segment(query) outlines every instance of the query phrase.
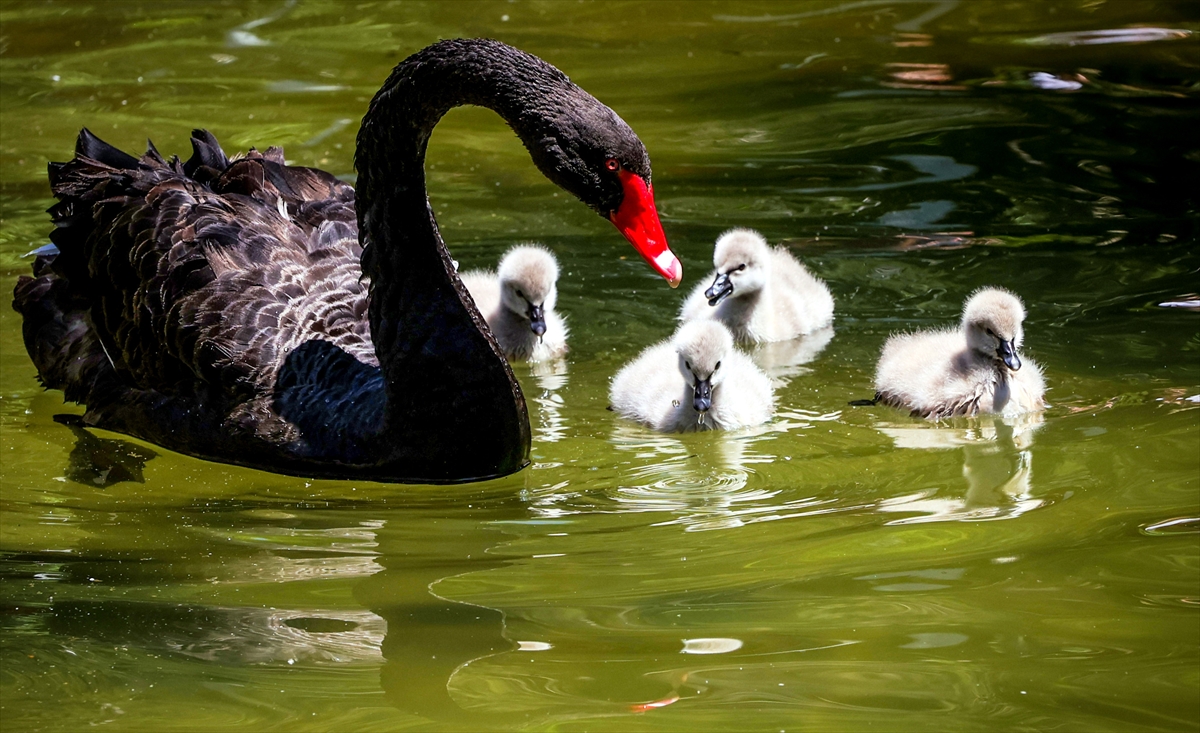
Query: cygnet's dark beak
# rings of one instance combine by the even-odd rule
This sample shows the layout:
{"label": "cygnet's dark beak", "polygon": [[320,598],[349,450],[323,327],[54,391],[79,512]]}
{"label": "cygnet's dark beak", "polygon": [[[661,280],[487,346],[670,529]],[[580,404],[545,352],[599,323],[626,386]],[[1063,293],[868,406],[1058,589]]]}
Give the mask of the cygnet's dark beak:
{"label": "cygnet's dark beak", "polygon": [[1015,351],[1012,341],[1005,340],[1001,340],[998,349],[998,354],[1006,366],[1015,372],[1021,368],[1021,362]]}
{"label": "cygnet's dark beak", "polygon": [[694,394],[693,407],[699,413],[704,414],[712,407],[712,393],[711,378],[709,379],[697,380],[694,387]]}
{"label": "cygnet's dark beak", "polygon": [[530,303],[528,313],[531,329],[539,338],[543,336],[546,330],[546,326],[543,306]]}
{"label": "cygnet's dark beak", "polygon": [[733,285],[729,278],[728,274],[722,273],[718,273],[715,278],[712,286],[705,291],[705,297],[708,298],[708,304],[714,307],[731,294],[734,289]]}

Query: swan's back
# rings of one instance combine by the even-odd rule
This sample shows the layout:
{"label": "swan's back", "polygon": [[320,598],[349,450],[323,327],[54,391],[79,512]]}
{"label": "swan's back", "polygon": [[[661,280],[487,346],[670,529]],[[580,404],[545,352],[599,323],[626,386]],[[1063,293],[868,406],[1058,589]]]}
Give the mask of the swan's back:
{"label": "swan's back", "polygon": [[[172,418],[180,420],[177,431],[188,431],[187,420],[212,420],[234,434],[244,430],[273,441],[295,440],[295,431],[276,412],[287,409],[286,384],[303,392],[310,372],[300,353],[280,386],[280,371],[289,355],[305,341],[325,341],[344,357],[361,393],[377,365],[367,320],[367,287],[362,281],[353,188],[327,173],[285,165],[279,148],[230,161],[212,135],[200,129],[193,133],[194,155],[186,162],[165,159],[152,147],[138,160],[82,131],[73,161],[49,166],[52,189],[59,201],[50,211],[57,227],[50,237],[59,252],[41,259],[32,278],[20,278],[13,305],[25,316],[25,341],[45,386],[63,389],[71,400],[87,403],[92,422],[157,438]],[[320,371],[330,369],[328,355],[320,356]],[[154,427],[137,424],[147,419],[161,422]]]}

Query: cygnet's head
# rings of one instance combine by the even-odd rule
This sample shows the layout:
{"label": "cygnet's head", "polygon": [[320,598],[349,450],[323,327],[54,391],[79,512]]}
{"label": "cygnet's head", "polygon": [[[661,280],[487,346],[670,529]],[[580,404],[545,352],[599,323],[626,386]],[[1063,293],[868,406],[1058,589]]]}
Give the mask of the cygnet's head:
{"label": "cygnet's head", "polygon": [[678,355],[678,367],[686,382],[694,391],[693,408],[702,415],[711,408],[713,391],[723,381],[722,360],[726,359],[733,349],[733,338],[727,328],[716,320],[697,320],[686,323],[678,329],[672,341]]}
{"label": "cygnet's head", "polygon": [[986,287],[978,290],[968,299],[964,307],[962,322],[968,344],[974,351],[1001,362],[1013,371],[1020,370],[1021,362],[1018,353],[1023,341],[1023,331],[1022,324],[1025,314],[1022,302],[1015,294],[1000,288]]}
{"label": "cygnet's head", "polygon": [[511,249],[501,260],[498,269],[502,303],[506,308],[530,321],[531,330],[540,337],[546,331],[545,310],[553,310],[557,296],[556,283],[558,276],[558,265],[552,254],[542,247],[531,245],[521,245]]}
{"label": "cygnet's head", "polygon": [[728,296],[738,297],[758,291],[765,285],[769,276],[769,263],[770,251],[765,239],[754,230],[738,228],[727,231],[718,238],[714,251],[714,263],[717,273],[712,286],[704,292],[711,306],[716,306]]}

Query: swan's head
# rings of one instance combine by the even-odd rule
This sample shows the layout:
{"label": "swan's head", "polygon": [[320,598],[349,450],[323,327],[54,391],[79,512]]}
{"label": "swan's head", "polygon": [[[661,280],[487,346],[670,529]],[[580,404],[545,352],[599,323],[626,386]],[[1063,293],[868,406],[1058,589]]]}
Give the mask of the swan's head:
{"label": "swan's head", "polygon": [[547,177],[614,224],[651,267],[676,288],[682,278],[682,265],[669,248],[657,211],[652,188],[650,159],[640,139],[617,114],[581,89],[572,85],[570,89],[556,90],[547,111],[550,115],[530,139],[522,135],[535,163]]}
{"label": "swan's head", "polygon": [[972,350],[1002,363],[1013,371],[1020,370],[1021,362],[1018,353],[1023,341],[1023,322],[1025,313],[1021,300],[1014,294],[1001,288],[985,287],[975,292],[967,301],[964,307],[962,322],[968,344]]}
{"label": "swan's head", "polygon": [[545,311],[554,309],[557,295],[558,264],[552,254],[541,246],[523,245],[512,248],[502,259],[498,268],[498,278],[500,285],[502,303],[509,310],[528,320],[533,333],[540,337],[546,332]]}
{"label": "swan's head", "polygon": [[716,320],[696,320],[683,324],[676,333],[672,341],[678,355],[678,367],[686,382],[693,390],[693,406],[697,413],[705,414],[711,407],[713,392],[723,380],[722,362],[727,358],[733,349],[733,338],[727,328]]}
{"label": "swan's head", "polygon": [[719,236],[714,249],[714,265],[717,273],[712,285],[705,293],[710,306],[716,306],[729,296],[738,297],[759,291],[766,284],[769,273],[769,249],[766,241],[761,235],[751,229],[733,229]]}

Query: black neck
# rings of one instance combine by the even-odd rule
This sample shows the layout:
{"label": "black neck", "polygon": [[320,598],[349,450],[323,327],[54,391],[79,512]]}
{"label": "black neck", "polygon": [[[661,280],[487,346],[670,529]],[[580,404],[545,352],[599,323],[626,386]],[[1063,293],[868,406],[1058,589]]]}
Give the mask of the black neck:
{"label": "black neck", "polygon": [[365,247],[362,264],[371,286],[370,323],[376,351],[388,385],[388,413],[384,451],[394,461],[425,461],[432,470],[462,471],[464,460],[494,474],[511,472],[527,462],[530,440],[526,407],[518,382],[458,277],[426,196],[424,161],[429,135],[442,116],[453,107],[471,103],[498,111],[536,157],[540,133],[578,90],[562,73],[538,59],[492,40],[458,40],[435,44],[398,65],[372,102],[359,133],[356,156],[359,232]]}

